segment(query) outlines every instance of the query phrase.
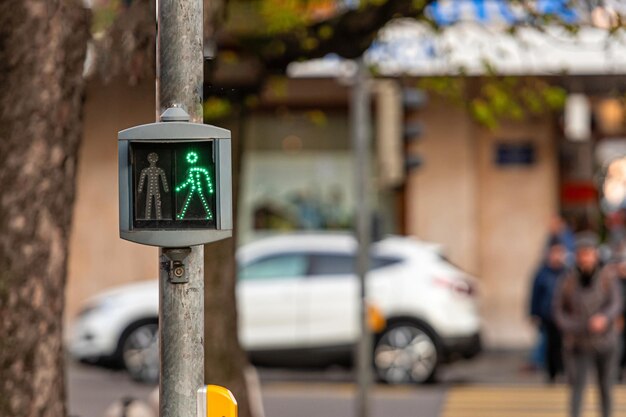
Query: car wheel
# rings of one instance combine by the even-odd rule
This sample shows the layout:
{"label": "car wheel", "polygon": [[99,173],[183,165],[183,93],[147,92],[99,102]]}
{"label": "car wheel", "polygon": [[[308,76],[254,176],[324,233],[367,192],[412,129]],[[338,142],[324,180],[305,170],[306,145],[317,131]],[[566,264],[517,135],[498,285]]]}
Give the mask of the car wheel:
{"label": "car wheel", "polygon": [[122,350],[121,352],[123,364],[133,379],[141,382],[150,383],[158,382],[159,374],[158,325],[155,323],[145,323],[131,327],[126,333],[121,344]]}
{"label": "car wheel", "polygon": [[390,384],[421,383],[433,381],[438,363],[438,357],[437,346],[433,337],[424,329],[414,323],[397,323],[389,326],[382,334],[376,344],[374,352],[374,364],[377,375],[382,380]]}

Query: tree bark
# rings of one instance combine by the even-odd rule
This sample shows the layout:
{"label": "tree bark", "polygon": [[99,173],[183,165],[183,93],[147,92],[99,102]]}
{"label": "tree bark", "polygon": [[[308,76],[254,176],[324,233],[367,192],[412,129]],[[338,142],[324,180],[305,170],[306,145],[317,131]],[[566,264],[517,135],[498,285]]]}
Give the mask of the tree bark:
{"label": "tree bark", "polygon": [[[219,46],[231,46],[259,57],[267,72],[283,72],[289,63],[302,60],[320,58],[330,53],[336,54],[344,58],[353,59],[359,58],[370,46],[375,39],[380,29],[393,19],[401,17],[414,18],[424,18],[425,8],[435,0],[388,0],[380,2],[371,2],[361,7],[340,13],[328,19],[313,23],[298,30],[293,30],[279,34],[256,34],[252,36],[222,33]],[[306,39],[315,39],[314,43],[308,47],[302,42]],[[319,36],[323,29],[327,29],[327,36]]]}
{"label": "tree bark", "polygon": [[[232,391],[238,403],[239,417],[255,417],[250,402],[249,392],[255,388],[247,385],[246,371],[250,366],[238,339],[238,328],[236,304],[236,265],[235,260],[238,188],[241,157],[240,149],[241,123],[232,133],[233,190],[233,213],[234,225],[232,238],[205,245],[204,256],[205,286],[204,298],[205,314],[205,383],[225,386]],[[206,57],[214,58],[216,45],[216,34],[224,20],[225,0],[204,0],[204,50]]]}
{"label": "tree bark", "polygon": [[[235,261],[237,212],[237,207],[241,160],[241,153],[242,123],[240,123],[232,133],[233,189],[233,217],[235,221],[233,234],[233,238],[210,244],[205,246],[204,264],[205,276],[205,383],[225,386],[232,391],[238,403],[240,417],[256,417],[251,406],[249,389],[254,387],[248,387],[245,372],[249,365],[246,355],[239,343],[238,336],[238,326],[236,304],[236,265]],[[237,119],[241,120],[242,114],[236,114]]]}
{"label": "tree bark", "polygon": [[70,227],[75,188],[76,158],[82,131],[83,70],[89,33],[90,14],[79,0],[4,0],[0,6],[0,155],[0,416],[47,416],[62,417],[66,416],[62,331],[62,320]]}

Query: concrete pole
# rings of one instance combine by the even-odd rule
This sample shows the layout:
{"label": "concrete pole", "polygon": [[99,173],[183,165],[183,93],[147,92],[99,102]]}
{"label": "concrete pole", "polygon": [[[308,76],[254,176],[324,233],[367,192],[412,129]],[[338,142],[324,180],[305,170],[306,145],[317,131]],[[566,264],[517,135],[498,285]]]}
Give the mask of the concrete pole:
{"label": "concrete pole", "polygon": [[181,105],[190,116],[190,122],[203,123],[203,4],[202,0],[158,0],[157,76],[157,118],[166,109],[175,105]]}
{"label": "concrete pole", "polygon": [[[170,277],[171,262],[176,256],[176,249],[162,248],[159,255],[159,307],[160,377],[159,392],[160,396],[159,417],[196,417],[196,390],[204,385],[204,351],[203,346],[204,324],[204,310],[203,297],[204,291],[203,246],[194,246],[183,261],[187,282],[181,283],[172,283]],[[203,91],[203,0],[158,0],[157,71],[157,118],[167,108],[177,106],[184,108],[190,116],[190,122],[203,123],[202,97]]]}
{"label": "concrete pole", "polygon": [[371,234],[371,213],[369,196],[371,192],[370,180],[371,140],[371,117],[369,79],[366,68],[362,60],[359,60],[357,72],[353,86],[351,101],[351,119],[352,141],[355,158],[355,182],[356,196],[355,229],[358,246],[356,268],[360,286],[360,320],[361,334],[358,345],[357,356],[357,375],[358,389],[356,409],[356,417],[368,417],[370,413],[369,398],[369,390],[372,378],[371,372],[372,362],[372,335],[368,323],[368,314],[366,302],[366,276],[369,269],[369,253]]}

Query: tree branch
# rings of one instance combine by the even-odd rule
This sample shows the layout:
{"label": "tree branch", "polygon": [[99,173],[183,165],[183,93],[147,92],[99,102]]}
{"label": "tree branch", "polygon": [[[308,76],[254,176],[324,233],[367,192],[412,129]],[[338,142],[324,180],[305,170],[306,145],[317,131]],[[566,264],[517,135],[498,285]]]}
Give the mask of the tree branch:
{"label": "tree branch", "polygon": [[[217,50],[228,51],[244,56],[244,61],[249,64],[251,58],[257,62],[256,66],[263,69],[263,72],[283,72],[288,64],[293,61],[323,57],[327,54],[334,53],[346,58],[355,58],[361,56],[375,38],[378,31],[388,22],[396,17],[424,17],[424,8],[434,0],[391,0],[373,2],[360,8],[339,13],[331,18],[295,28],[287,32],[274,34],[262,30],[251,34],[243,34],[227,29],[217,30],[221,19],[225,16],[226,0],[212,2],[205,0],[205,11],[212,10],[205,17],[205,39],[212,39],[217,33]],[[96,69],[100,77],[109,79],[120,74],[126,74],[132,83],[143,77],[154,74],[155,27],[153,2],[146,0],[134,0],[130,5],[121,11],[105,35],[97,38],[95,42],[97,62]]]}
{"label": "tree branch", "polygon": [[411,0],[388,0],[384,2],[373,2],[368,5],[341,13],[327,20],[316,22],[310,25],[281,34],[239,35],[225,31],[219,35],[219,45],[228,49],[232,48],[257,56],[268,70],[273,71],[284,70],[289,63],[300,60],[319,58],[331,53],[337,54],[345,58],[352,59],[361,56],[374,40],[379,30],[388,22],[397,17],[407,17],[424,18],[424,8],[434,0],[415,1]]}

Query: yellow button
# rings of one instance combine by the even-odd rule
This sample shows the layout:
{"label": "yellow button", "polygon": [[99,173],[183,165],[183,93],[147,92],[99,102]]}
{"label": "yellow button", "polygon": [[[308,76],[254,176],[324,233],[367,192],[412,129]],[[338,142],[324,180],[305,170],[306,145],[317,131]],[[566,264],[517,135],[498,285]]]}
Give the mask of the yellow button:
{"label": "yellow button", "polygon": [[223,387],[214,385],[208,385],[206,388],[206,417],[237,417],[238,413],[237,403],[235,398],[229,390]]}

